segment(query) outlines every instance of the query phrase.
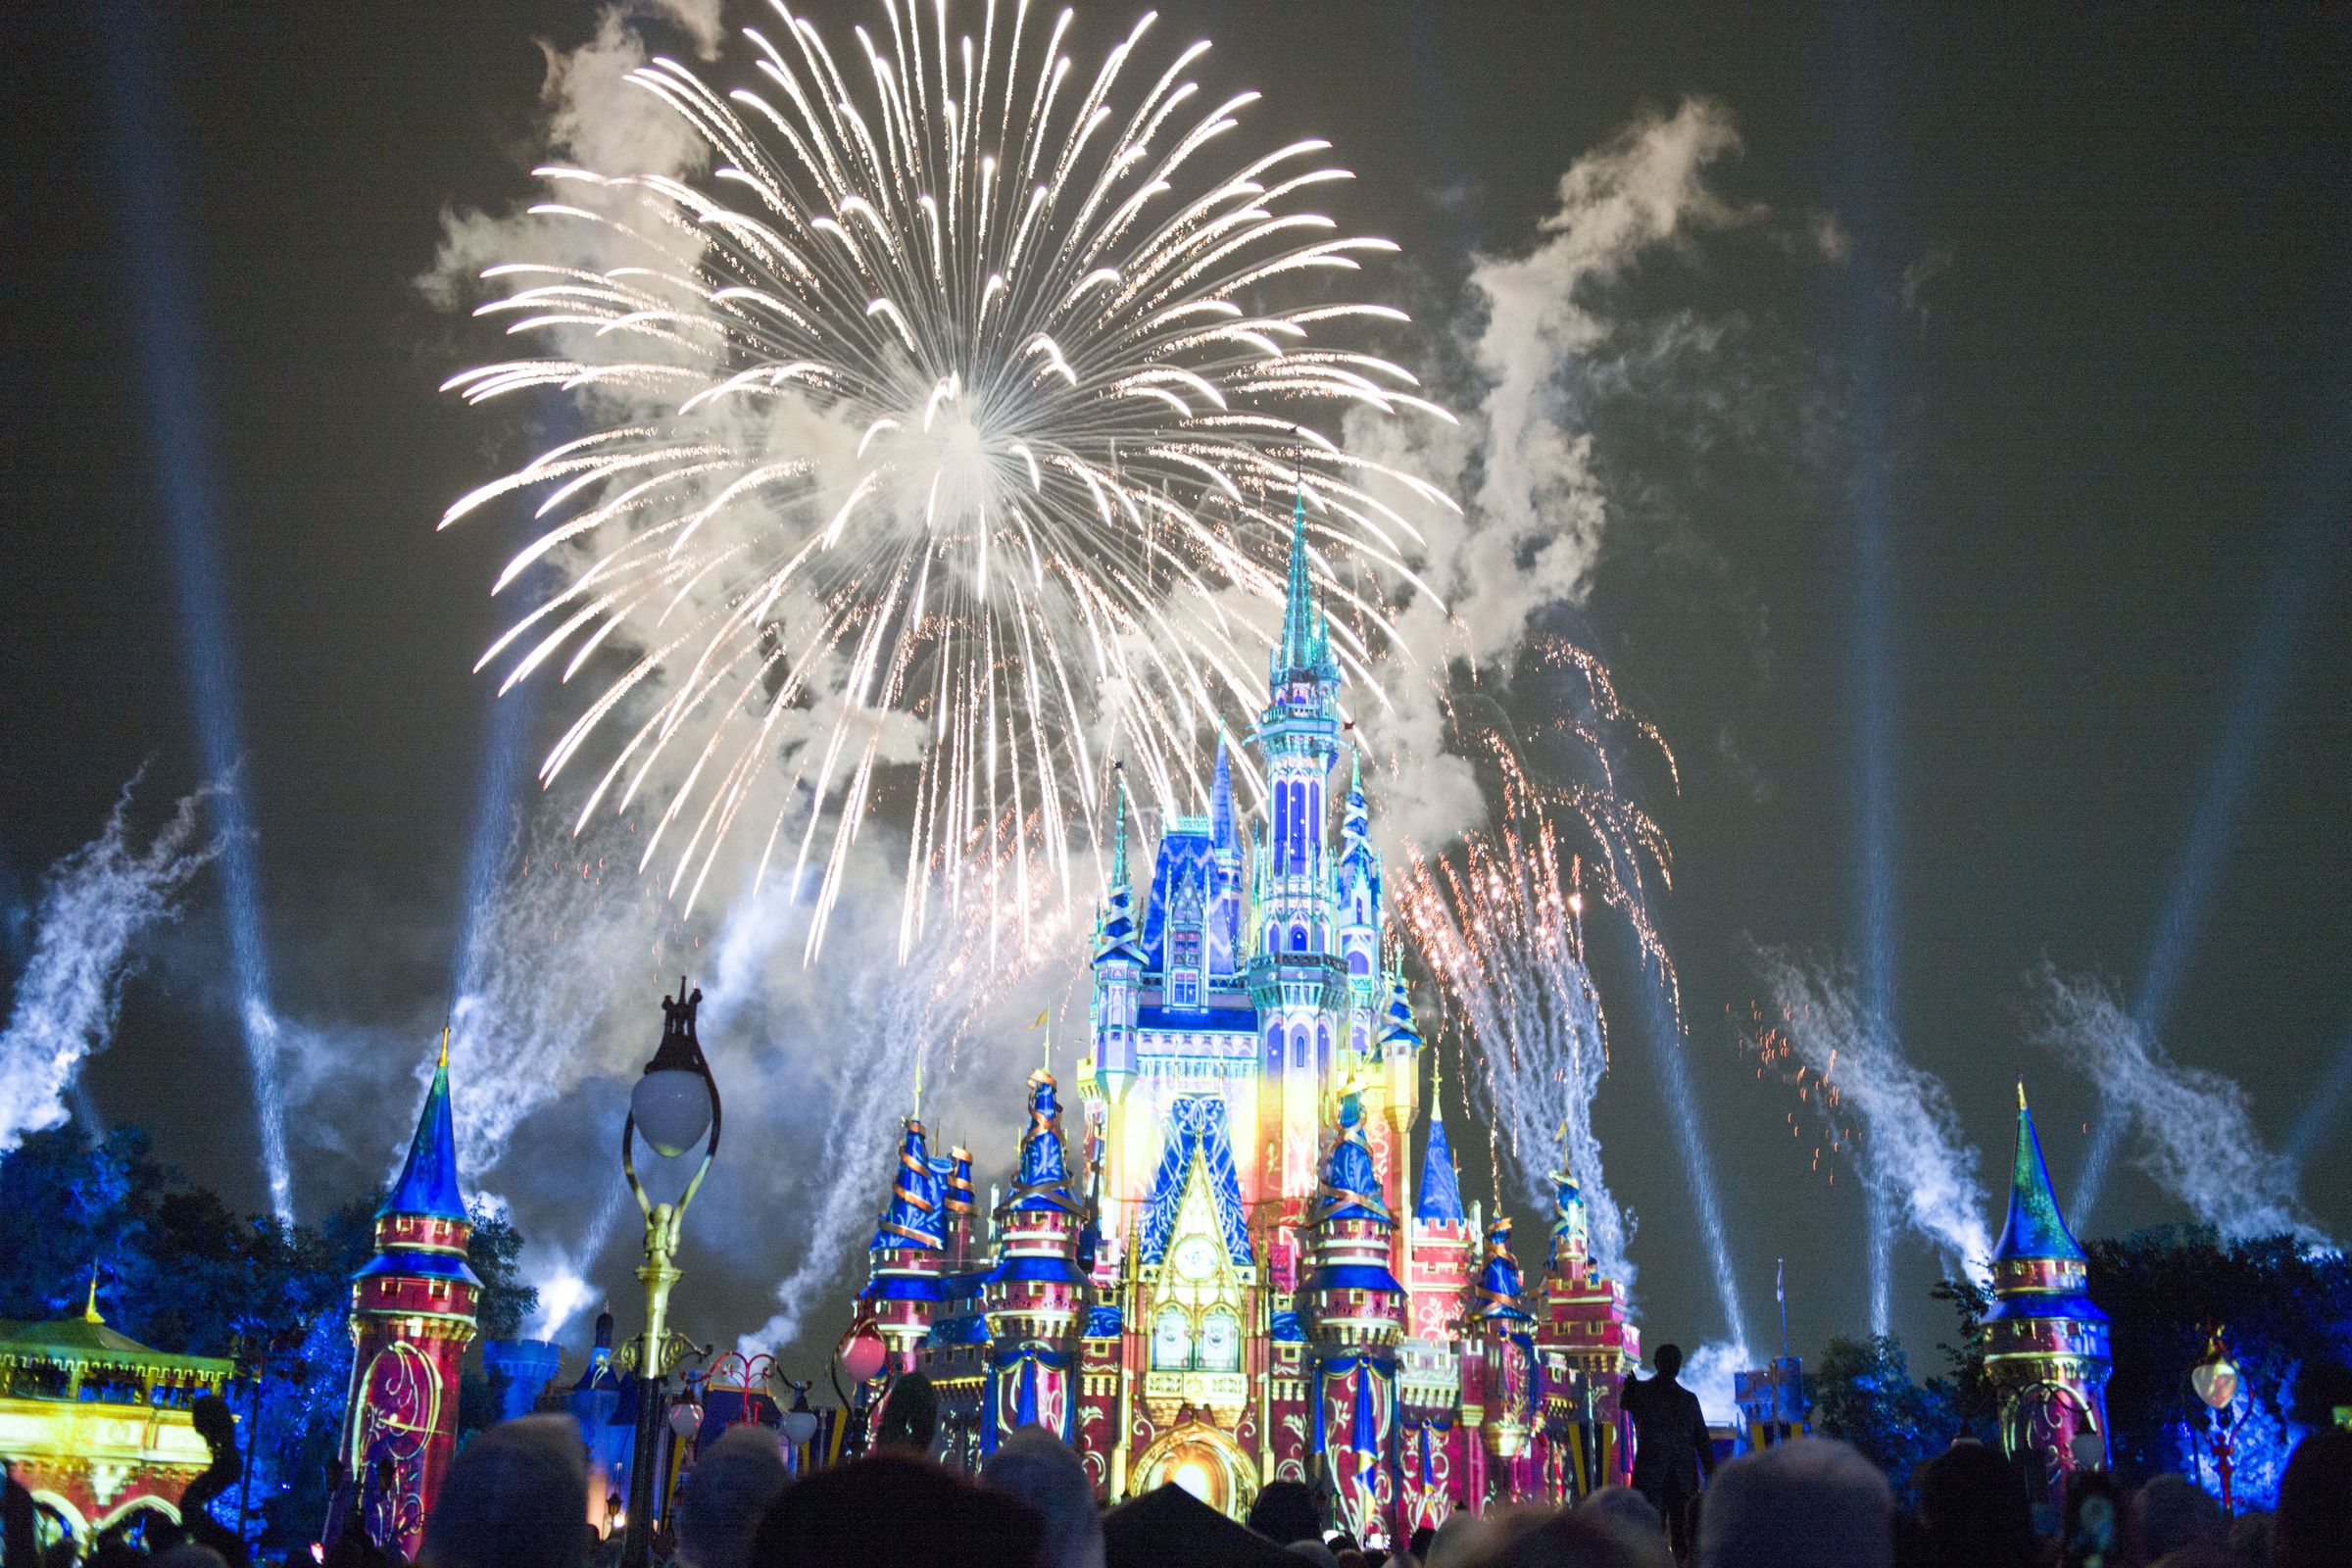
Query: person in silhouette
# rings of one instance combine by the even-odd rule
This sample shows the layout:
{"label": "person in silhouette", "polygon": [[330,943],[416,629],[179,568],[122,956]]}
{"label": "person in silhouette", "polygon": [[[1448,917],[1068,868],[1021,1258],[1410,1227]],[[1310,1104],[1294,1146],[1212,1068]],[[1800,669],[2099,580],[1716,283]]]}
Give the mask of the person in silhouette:
{"label": "person in silhouette", "polygon": [[1690,1511],[1704,1477],[1712,1479],[1717,1461],[1698,1397],[1676,1380],[1684,1358],[1678,1346],[1665,1343],[1653,1354],[1654,1377],[1630,1379],[1620,1391],[1620,1406],[1633,1423],[1636,1448],[1631,1484],[1657,1509],[1664,1522],[1672,1549],[1679,1560],[1690,1551]]}

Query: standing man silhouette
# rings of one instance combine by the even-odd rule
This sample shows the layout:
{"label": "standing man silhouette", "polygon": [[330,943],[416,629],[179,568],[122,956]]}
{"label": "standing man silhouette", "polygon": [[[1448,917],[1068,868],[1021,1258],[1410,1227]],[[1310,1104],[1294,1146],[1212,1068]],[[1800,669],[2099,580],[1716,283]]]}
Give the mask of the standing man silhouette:
{"label": "standing man silhouette", "polygon": [[1636,1447],[1631,1484],[1657,1508],[1665,1523],[1672,1550],[1679,1560],[1691,1550],[1690,1506],[1699,1490],[1702,1472],[1710,1480],[1718,1463],[1698,1397],[1676,1380],[1684,1355],[1677,1345],[1659,1345],[1653,1355],[1654,1377],[1630,1380],[1620,1391],[1620,1406],[1633,1422]]}

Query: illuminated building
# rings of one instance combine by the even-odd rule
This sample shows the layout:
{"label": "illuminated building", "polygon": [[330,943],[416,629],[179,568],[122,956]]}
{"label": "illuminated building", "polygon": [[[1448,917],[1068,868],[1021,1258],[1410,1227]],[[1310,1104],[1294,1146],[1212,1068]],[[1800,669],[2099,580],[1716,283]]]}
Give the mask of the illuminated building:
{"label": "illuminated building", "polygon": [[1992,1304],[1984,1321],[1985,1368],[2000,1400],[2000,1428],[2004,1447],[2014,1459],[2031,1455],[2030,1475],[2038,1496],[2050,1496],[2065,1474],[2077,1468],[2104,1469],[2109,1462],[2104,1393],[2110,1370],[2108,1316],[2086,1295],[2086,1258],[2059,1212],[2022,1083],[2008,1219],[1993,1253]]}
{"label": "illuminated building", "polygon": [[170,1353],[140,1345],[106,1325],[98,1309],[94,1277],[86,1308],[80,1317],[36,1323],[0,1322],[0,1448],[36,1503],[43,1542],[69,1538],[86,1549],[99,1534],[128,1523],[143,1509],[177,1523],[177,1500],[188,1485],[213,1462],[211,1449],[192,1424],[189,1406],[203,1394],[220,1395],[234,1368],[228,1359]]}
{"label": "illuminated building", "polygon": [[353,1278],[350,1331],[356,1352],[339,1455],[343,1476],[361,1504],[360,1523],[374,1544],[414,1560],[426,1519],[454,1452],[463,1356],[476,1330],[475,1306],[481,1283],[466,1261],[471,1227],[458,1180],[445,1032],[440,1056],[405,1166],[374,1221],[374,1254]]}
{"label": "illuminated building", "polygon": [[1014,1426],[1043,1423],[1073,1444],[1106,1500],[1176,1482],[1236,1518],[1272,1480],[1319,1482],[1359,1539],[1387,1544],[1456,1509],[1508,1498],[1569,1495],[1624,1474],[1615,1389],[1639,1353],[1621,1287],[1592,1268],[1575,1184],[1563,1181],[1546,1279],[1528,1294],[1498,1220],[1472,1297],[1474,1219],[1465,1215],[1443,1121],[1434,1104],[1417,1183],[1407,1179],[1425,1054],[1403,978],[1383,960],[1387,915],[1369,808],[1351,756],[1344,796],[1328,799],[1346,745],[1330,631],[1310,590],[1302,506],[1295,514],[1287,603],[1256,735],[1267,811],[1251,823],[1236,808],[1234,755],[1220,737],[1204,812],[1163,821],[1139,906],[1129,860],[1129,805],[1123,782],[1115,794],[1109,875],[1094,931],[1090,1054],[1076,1077],[1085,1124],[1065,1135],[1057,1082],[1036,1073],[1012,1189],[975,1239],[955,1199],[970,1192],[968,1158],[935,1156],[920,1117],[907,1118],[861,1301],[901,1370],[920,1368],[938,1385],[952,1457],[976,1466]]}

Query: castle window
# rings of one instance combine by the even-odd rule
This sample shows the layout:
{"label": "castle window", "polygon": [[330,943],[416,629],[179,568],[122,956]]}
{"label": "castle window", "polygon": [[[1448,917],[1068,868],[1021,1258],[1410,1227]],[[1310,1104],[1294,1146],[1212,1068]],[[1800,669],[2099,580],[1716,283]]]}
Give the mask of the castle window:
{"label": "castle window", "polygon": [[1192,1365],[1193,1346],[1189,1319],[1181,1307],[1171,1304],[1161,1308],[1154,1318],[1152,1337],[1152,1365],[1154,1370],[1186,1370]]}
{"label": "castle window", "polygon": [[1307,949],[1307,935],[1305,926],[1301,924],[1293,924],[1290,934],[1290,950],[1295,953],[1304,953]]}
{"label": "castle window", "polygon": [[1211,1372],[1234,1372],[1240,1369],[1240,1327],[1238,1318],[1230,1310],[1219,1307],[1206,1312],[1202,1321],[1199,1361],[1200,1370]]}
{"label": "castle window", "polygon": [[1368,956],[1359,949],[1348,954],[1348,971],[1351,976],[1366,976],[1370,972]]}

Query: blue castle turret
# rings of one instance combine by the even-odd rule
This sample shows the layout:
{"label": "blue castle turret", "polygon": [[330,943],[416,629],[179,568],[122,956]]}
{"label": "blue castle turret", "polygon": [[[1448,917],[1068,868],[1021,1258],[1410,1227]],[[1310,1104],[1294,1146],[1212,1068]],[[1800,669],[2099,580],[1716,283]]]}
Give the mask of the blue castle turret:
{"label": "blue castle turret", "polygon": [[925,1128],[917,1115],[905,1120],[897,1178],[869,1249],[869,1282],[861,1296],[890,1353],[893,1370],[911,1370],[931,1320],[945,1297],[946,1209],[947,1176],[934,1168],[928,1153]]}
{"label": "blue castle turret", "polygon": [[999,1259],[983,1287],[989,1342],[989,1418],[982,1433],[984,1452],[1020,1426],[1042,1424],[1068,1442],[1075,1442],[1077,1411],[1075,1354],[1085,1309],[1086,1277],[1077,1260],[1084,1219],[1072,1189],[1054,1078],[1042,1068],[1030,1076],[1029,1124],[1023,1136],[1011,1195],[999,1210]]}
{"label": "blue castle turret", "polygon": [[1319,1192],[1308,1215],[1316,1263],[1301,1292],[1314,1358],[1314,1453],[1320,1458],[1343,1526],[1356,1533],[1383,1516],[1394,1495],[1394,1478],[1381,1463],[1394,1422],[1396,1345],[1402,1333],[1405,1295],[1390,1267],[1395,1219],[1382,1198],[1381,1172],[1365,1133],[1363,1107],[1355,1092],[1341,1097],[1337,1132],[1324,1162]]}
{"label": "blue castle turret", "polygon": [[480,1281],[466,1261],[472,1227],[459,1183],[447,1030],[405,1163],[375,1217],[373,1254],[352,1279],[349,1326],[355,1352],[340,1455],[343,1481],[358,1494],[370,1474],[375,1479],[363,1525],[372,1543],[413,1554],[455,1449],[457,1397],[466,1347],[474,1337]]}
{"label": "blue castle turret", "polygon": [[1992,1303],[1984,1320],[1986,1372],[2000,1397],[2002,1443],[2012,1457],[2030,1460],[2032,1485],[2046,1497],[2072,1469],[2106,1467],[2108,1460],[2104,1389],[2111,1369],[2108,1317],[2087,1295],[2087,1259],[2060,1213],[2021,1080],[2018,1092],[2019,1115],[2007,1219],[1992,1259]]}

